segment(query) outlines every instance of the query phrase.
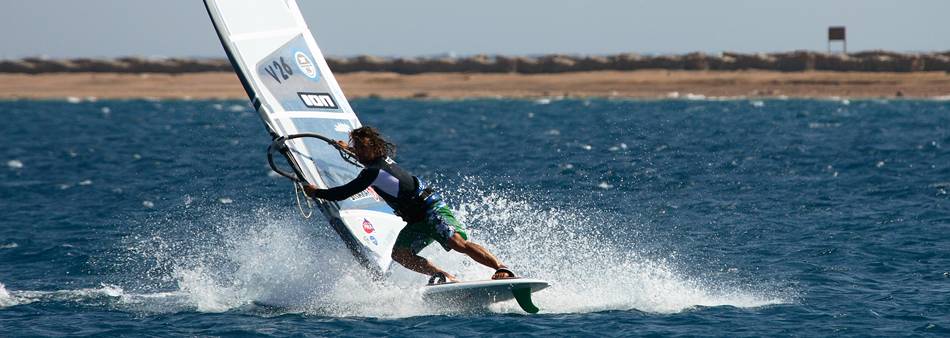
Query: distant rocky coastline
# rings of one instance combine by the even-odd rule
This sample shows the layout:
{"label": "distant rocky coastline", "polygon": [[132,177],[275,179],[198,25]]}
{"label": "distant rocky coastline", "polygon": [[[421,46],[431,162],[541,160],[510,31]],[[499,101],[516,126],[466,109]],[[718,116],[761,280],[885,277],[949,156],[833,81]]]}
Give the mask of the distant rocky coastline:
{"label": "distant rocky coastline", "polygon": [[[646,69],[734,71],[741,70],[766,70],[786,72],[819,71],[864,72],[920,72],[935,71],[950,72],[950,52],[918,53],[901,53],[882,51],[871,51],[847,54],[832,54],[803,51],[796,52],[747,54],[726,52],[717,54],[693,53],[681,55],[642,55],[629,53],[604,56],[576,56],[555,54],[534,57],[520,56],[494,56],[480,55],[465,57],[393,58],[366,56],[344,58],[329,58],[328,62],[335,73],[370,72],[389,72],[401,74],[440,73],[502,73],[545,74],[575,72],[642,70]],[[177,74],[208,72],[229,72],[233,69],[226,59],[198,59],[168,58],[158,59],[126,57],[113,59],[91,59],[87,58],[65,59],[28,58],[14,60],[0,60],[0,73],[19,74],[73,73],[144,73]]]}

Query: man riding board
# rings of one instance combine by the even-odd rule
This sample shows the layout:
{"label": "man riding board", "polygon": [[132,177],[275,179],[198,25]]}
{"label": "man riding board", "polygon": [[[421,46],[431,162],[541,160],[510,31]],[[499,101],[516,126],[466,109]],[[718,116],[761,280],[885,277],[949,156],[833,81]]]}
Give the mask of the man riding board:
{"label": "man riding board", "polygon": [[352,148],[346,142],[338,141],[339,145],[351,151],[364,168],[355,179],[341,186],[322,190],[311,184],[304,188],[309,197],[335,201],[343,200],[372,187],[385,201],[407,224],[398,234],[392,254],[392,259],[410,270],[431,276],[436,280],[439,276],[451,282],[458,282],[454,276],[432,264],[429,260],[418,255],[420,251],[434,241],[439,242],[446,251],[453,250],[467,255],[477,262],[496,270],[492,278],[495,279],[515,277],[513,273],[499,260],[482,246],[467,240],[467,235],[448,207],[434,190],[419,179],[398,166],[393,159],[395,146],[384,139],[374,127],[363,127],[352,130],[349,135]]}

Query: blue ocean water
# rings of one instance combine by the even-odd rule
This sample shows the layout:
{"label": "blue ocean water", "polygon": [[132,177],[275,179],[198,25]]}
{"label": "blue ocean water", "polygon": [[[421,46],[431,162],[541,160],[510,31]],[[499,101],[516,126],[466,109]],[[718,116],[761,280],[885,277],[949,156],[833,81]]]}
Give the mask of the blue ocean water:
{"label": "blue ocean water", "polygon": [[[616,101],[612,100],[490,100],[428,101],[368,99],[353,102],[364,123],[377,126],[399,146],[397,159],[415,174],[435,180],[477,242],[482,243],[522,274],[549,280],[554,286],[534,295],[543,313],[528,316],[508,302],[480,311],[455,312],[422,303],[418,291],[426,278],[397,268],[386,281],[374,282],[353,267],[353,260],[320,216],[305,220],[297,211],[290,182],[270,173],[263,155],[269,140],[259,119],[244,101],[0,101],[0,336],[64,335],[237,336],[476,336],[513,334],[529,336],[947,336],[950,325],[950,102],[899,100],[707,100]],[[455,254],[429,248],[423,253],[464,279],[483,279],[492,273]],[[276,309],[255,304],[274,298],[290,305]]]}

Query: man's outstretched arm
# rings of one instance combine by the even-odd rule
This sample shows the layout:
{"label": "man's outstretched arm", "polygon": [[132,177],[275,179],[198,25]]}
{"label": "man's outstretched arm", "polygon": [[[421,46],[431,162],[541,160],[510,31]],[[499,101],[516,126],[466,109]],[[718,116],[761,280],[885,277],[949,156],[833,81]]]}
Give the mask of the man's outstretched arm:
{"label": "man's outstretched arm", "polygon": [[312,198],[318,198],[326,200],[337,201],[343,200],[360,192],[369,187],[378,175],[378,169],[363,169],[355,179],[341,186],[325,189],[321,189],[312,184],[304,187],[306,194]]}

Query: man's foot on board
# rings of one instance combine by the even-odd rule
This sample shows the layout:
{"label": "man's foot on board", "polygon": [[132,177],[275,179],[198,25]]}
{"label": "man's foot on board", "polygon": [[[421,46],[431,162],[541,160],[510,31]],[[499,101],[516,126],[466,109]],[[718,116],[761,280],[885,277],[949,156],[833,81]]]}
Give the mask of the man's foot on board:
{"label": "man's foot on board", "polygon": [[516,278],[515,274],[505,266],[501,266],[503,267],[498,268],[492,277],[493,280],[501,279],[505,279]]}
{"label": "man's foot on board", "polygon": [[446,272],[437,272],[430,277],[428,284],[431,285],[460,282],[459,280],[452,275]]}

